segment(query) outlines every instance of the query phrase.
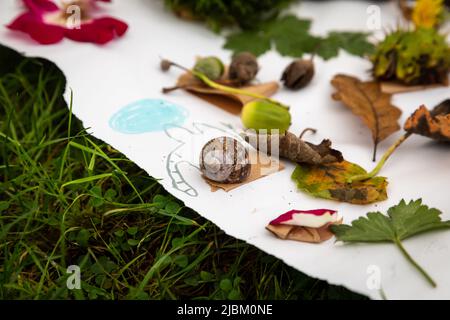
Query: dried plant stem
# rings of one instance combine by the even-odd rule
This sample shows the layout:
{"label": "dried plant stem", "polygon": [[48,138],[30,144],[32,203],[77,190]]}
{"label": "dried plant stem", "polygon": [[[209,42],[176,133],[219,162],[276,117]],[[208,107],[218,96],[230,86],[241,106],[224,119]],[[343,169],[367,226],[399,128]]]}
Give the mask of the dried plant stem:
{"label": "dried plant stem", "polygon": [[283,107],[289,110],[289,107],[283,104],[278,101],[259,94],[236,88],[223,85],[216,82],[210,79],[204,74],[200,72],[193,70],[188,69],[184,67],[173,62],[170,62],[172,65],[192,74],[198,78],[208,86],[215,89],[232,94],[235,94],[247,96],[257,99],[265,100],[269,102]]}
{"label": "dried plant stem", "polygon": [[350,183],[357,181],[367,180],[368,179],[372,178],[377,175],[387,160],[396,149],[412,134],[410,133],[406,133],[391,146],[385,153],[380,160],[376,166],[371,172],[364,174],[360,175],[356,175],[352,177],[349,178],[347,182]]}
{"label": "dried plant stem", "polygon": [[179,85],[181,86],[176,85],[178,86],[168,87],[164,87],[162,90],[163,93],[166,94],[179,89],[183,89],[189,87],[186,85]]}
{"label": "dried plant stem", "polygon": [[375,162],[376,160],[377,151],[378,143],[378,138],[374,143],[373,152],[372,161]]}

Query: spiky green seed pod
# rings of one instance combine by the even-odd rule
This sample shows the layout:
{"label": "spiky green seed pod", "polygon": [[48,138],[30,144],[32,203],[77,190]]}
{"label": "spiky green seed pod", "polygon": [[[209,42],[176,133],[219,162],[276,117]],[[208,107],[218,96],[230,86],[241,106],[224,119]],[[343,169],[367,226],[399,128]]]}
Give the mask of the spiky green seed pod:
{"label": "spiky green seed pod", "polygon": [[216,80],[221,78],[224,72],[224,65],[220,59],[216,57],[206,57],[204,58],[200,58],[196,63],[193,69],[198,72],[202,73],[212,80]]}
{"label": "spiky green seed pod", "polygon": [[385,39],[377,46],[375,54],[371,58],[373,65],[372,73],[376,79],[384,81],[396,81],[408,85],[446,83],[447,79],[447,75],[450,69],[450,48],[444,36],[439,34],[435,29],[428,29],[420,28],[412,31],[399,30],[387,35]]}

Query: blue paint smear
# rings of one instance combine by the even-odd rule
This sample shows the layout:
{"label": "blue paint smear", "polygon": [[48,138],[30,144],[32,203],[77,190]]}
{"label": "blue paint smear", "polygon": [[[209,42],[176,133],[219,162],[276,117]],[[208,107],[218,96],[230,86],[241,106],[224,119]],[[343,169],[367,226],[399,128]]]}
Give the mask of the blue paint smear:
{"label": "blue paint smear", "polygon": [[173,125],[177,126],[183,124],[188,115],[187,110],[181,107],[164,100],[158,99],[144,99],[132,103],[122,108],[110,118],[109,124],[111,128],[119,132],[129,134],[138,134],[148,132],[161,131]]}

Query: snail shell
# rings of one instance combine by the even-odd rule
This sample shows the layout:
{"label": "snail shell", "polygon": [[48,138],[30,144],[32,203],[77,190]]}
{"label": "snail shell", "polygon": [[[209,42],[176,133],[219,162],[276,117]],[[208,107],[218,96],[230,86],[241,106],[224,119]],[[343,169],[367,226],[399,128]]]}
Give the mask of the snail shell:
{"label": "snail shell", "polygon": [[219,137],[213,139],[206,143],[202,149],[200,156],[200,169],[204,176],[209,179],[217,182],[226,183],[238,183],[247,179],[250,174],[251,166],[247,149],[237,140],[229,137]]}

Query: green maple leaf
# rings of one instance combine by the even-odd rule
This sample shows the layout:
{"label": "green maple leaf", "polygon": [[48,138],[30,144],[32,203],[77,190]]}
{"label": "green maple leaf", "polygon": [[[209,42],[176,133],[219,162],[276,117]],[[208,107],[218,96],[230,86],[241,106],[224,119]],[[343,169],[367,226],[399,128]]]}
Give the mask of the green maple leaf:
{"label": "green maple leaf", "polygon": [[245,31],[240,33],[236,33],[228,36],[225,44],[224,48],[231,50],[235,53],[246,51],[251,52],[257,56],[262,54],[271,49],[271,41],[269,37],[265,33],[261,32],[251,31]]}
{"label": "green maple leaf", "polygon": [[336,38],[340,43],[340,47],[351,54],[358,56],[363,56],[369,54],[373,52],[375,48],[373,44],[367,41],[368,34],[360,32],[331,32],[327,38]]}
{"label": "green maple leaf", "polygon": [[282,56],[299,57],[304,56],[302,54],[314,52],[318,44],[320,39],[309,34],[309,30],[311,25],[311,20],[299,19],[294,16],[290,15],[278,19],[269,23],[262,28],[275,44],[277,50]]}
{"label": "green maple leaf", "polygon": [[317,49],[317,54],[325,60],[328,60],[339,55],[339,50],[341,47],[340,43],[338,39],[334,37],[329,37],[325,39],[324,39],[320,42],[320,46]]}
{"label": "green maple leaf", "polygon": [[275,38],[286,35],[293,37],[300,35],[307,34],[309,31],[311,24],[311,20],[304,19],[300,19],[292,15],[281,17],[278,19],[265,24],[261,26],[261,29],[265,31],[270,37]]}
{"label": "green maple leaf", "polygon": [[402,199],[399,204],[388,209],[388,217],[379,212],[369,212],[366,217],[362,217],[352,222],[352,225],[333,225],[330,229],[335,234],[338,241],[351,242],[393,242],[401,251],[408,261],[421,272],[433,287],[437,286],[432,278],[415,262],[402,245],[401,240],[425,232],[439,229],[450,228],[450,221],[442,221],[440,216],[442,212],[437,209],[422,205],[421,199],[414,201],[410,201],[408,204]]}
{"label": "green maple leaf", "polygon": [[288,35],[281,35],[274,39],[275,45],[278,52],[283,56],[298,57],[302,57],[306,53],[310,53],[314,52],[319,45],[321,39],[305,33],[292,38]]}
{"label": "green maple leaf", "polygon": [[368,34],[359,32],[330,32],[326,38],[323,38],[317,51],[317,54],[326,60],[334,57],[338,55],[339,49],[343,49],[351,54],[358,56],[363,56],[367,54],[372,53],[374,49],[374,45],[368,42],[367,39]]}
{"label": "green maple leaf", "polygon": [[359,32],[330,32],[328,36],[323,38],[311,35],[310,32],[311,20],[304,19],[300,19],[292,15],[288,15],[266,23],[262,24],[258,31],[246,31],[228,36],[224,47],[235,52],[249,51],[258,56],[270,50],[272,42],[280,54],[284,56],[297,57],[301,57],[306,53],[316,53],[324,59],[327,60],[338,55],[339,49],[343,49],[354,55],[361,56],[373,52],[374,46],[367,41],[367,34]]}

